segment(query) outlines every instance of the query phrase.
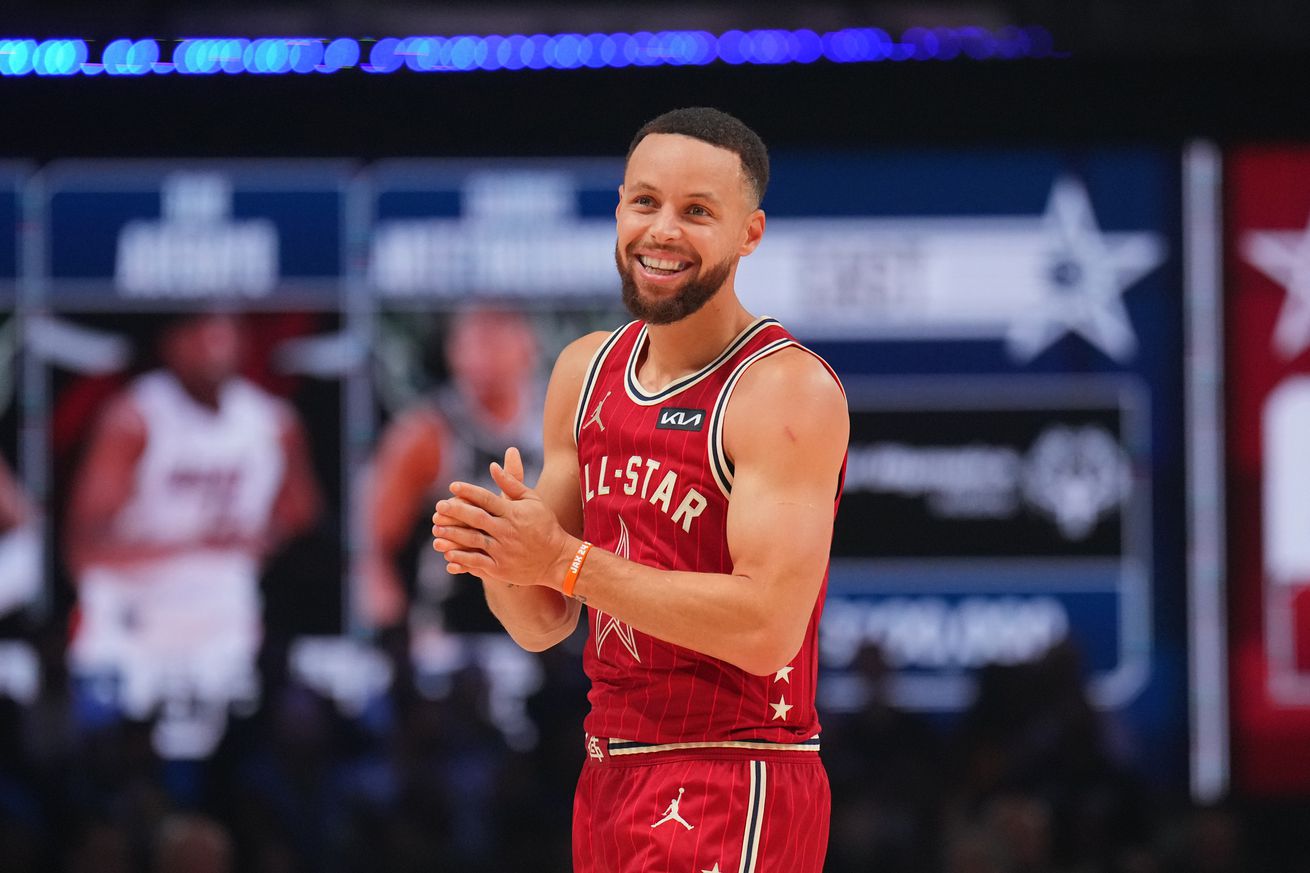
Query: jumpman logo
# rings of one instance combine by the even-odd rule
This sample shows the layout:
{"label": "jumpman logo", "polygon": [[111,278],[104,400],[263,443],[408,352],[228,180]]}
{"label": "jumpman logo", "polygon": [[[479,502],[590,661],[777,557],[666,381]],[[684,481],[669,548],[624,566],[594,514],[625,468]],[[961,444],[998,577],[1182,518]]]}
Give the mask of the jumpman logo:
{"label": "jumpman logo", "polygon": [[593,423],[599,426],[600,430],[604,431],[605,427],[600,417],[604,402],[605,402],[613,391],[607,391],[606,395],[598,403],[593,413],[582,426],[582,430]]}
{"label": "jumpman logo", "polygon": [[[612,616],[597,610],[596,617],[595,645],[597,654],[600,655],[605,642],[612,634],[637,662],[641,661],[635,637],[634,629],[629,625]],[[625,559],[630,559],[630,540],[628,530],[621,516],[619,517],[620,537],[613,553]]]}
{"label": "jumpman logo", "polygon": [[688,830],[692,830],[693,826],[680,816],[679,811],[680,802],[685,789],[681,786],[678,790],[678,796],[671,801],[660,820],[651,825],[652,829],[670,821],[675,821],[682,825]]}

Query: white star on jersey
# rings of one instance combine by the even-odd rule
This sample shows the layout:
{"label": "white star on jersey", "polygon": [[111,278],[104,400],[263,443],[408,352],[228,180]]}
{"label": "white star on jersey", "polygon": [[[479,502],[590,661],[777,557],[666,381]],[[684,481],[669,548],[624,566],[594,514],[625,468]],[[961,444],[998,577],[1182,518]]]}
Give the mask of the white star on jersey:
{"label": "white star on jersey", "polygon": [[712,868],[708,870],[701,870],[700,873],[721,873],[720,868],[718,862],[715,862]]}
{"label": "white star on jersey", "polygon": [[1273,337],[1274,347],[1286,358],[1293,358],[1310,346],[1310,223],[1302,230],[1268,230],[1252,231],[1244,234],[1240,245],[1242,257],[1287,290],[1287,297],[1278,318]]}
{"label": "white star on jersey", "polygon": [[770,706],[774,709],[772,720],[787,719],[789,711],[795,706],[786,703],[784,696],[780,696],[780,700],[776,703],[770,702]]}
{"label": "white star on jersey", "polygon": [[789,666],[784,666],[776,673],[774,681],[784,681],[790,684],[790,674],[795,667]]}
{"label": "white star on jersey", "polygon": [[[597,654],[601,654],[604,643],[611,635],[615,636],[636,661],[641,661],[635,639],[635,633],[632,627],[612,616],[597,610],[596,615],[596,625],[595,642]],[[629,534],[623,519],[619,516],[620,536],[614,553],[625,559],[630,559],[630,543]]]}

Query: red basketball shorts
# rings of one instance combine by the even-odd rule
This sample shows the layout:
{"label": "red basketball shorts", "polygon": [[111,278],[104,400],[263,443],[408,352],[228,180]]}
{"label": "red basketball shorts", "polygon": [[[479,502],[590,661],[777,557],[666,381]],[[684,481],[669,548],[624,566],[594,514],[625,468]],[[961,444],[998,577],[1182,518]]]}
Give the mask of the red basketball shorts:
{"label": "red basketball shorts", "polygon": [[698,750],[694,756],[674,752],[631,756],[640,760],[589,757],[581,775],[575,799],[573,826],[573,873],[822,873],[829,835],[830,791],[826,773],[816,753],[804,752],[760,755],[716,754],[718,750]]}

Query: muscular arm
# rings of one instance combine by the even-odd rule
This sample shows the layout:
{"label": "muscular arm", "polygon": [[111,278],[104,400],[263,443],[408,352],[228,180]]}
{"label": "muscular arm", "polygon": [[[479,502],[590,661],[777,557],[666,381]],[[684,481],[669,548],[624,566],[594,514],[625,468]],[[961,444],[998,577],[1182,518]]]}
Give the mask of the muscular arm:
{"label": "muscular arm", "polygon": [[[760,676],[775,671],[792,659],[800,647],[825,570],[831,542],[834,495],[850,428],[843,394],[824,367],[804,350],[785,350],[752,366],[739,383],[726,413],[724,444],[736,468],[728,514],[727,538],[734,565],[733,574],[675,572],[649,568],[593,548],[577,583],[575,596],[653,636],[722,659]],[[542,516],[530,490],[509,501],[462,483],[450,508],[477,532],[452,548],[447,557],[467,562],[473,571],[530,584],[555,594],[579,541],[575,534],[551,526]],[[501,472],[496,475],[509,497],[516,497],[514,484]]]}
{"label": "muscular arm", "polygon": [[400,621],[403,616],[407,597],[396,561],[410,534],[415,512],[424,504],[424,498],[441,471],[445,431],[443,423],[435,411],[424,406],[416,406],[399,414],[384,431],[364,486],[364,540],[361,558],[361,607],[370,624],[376,627],[387,627]]}
{"label": "muscular arm", "polygon": [[[577,340],[561,353],[552,374],[545,403],[543,430],[544,465],[535,490],[554,527],[566,535],[577,538],[582,532],[583,524],[577,453],[573,438],[573,420],[587,364],[607,334],[595,333]],[[541,651],[562,641],[574,631],[580,614],[580,603],[548,587],[513,584],[484,574],[484,588],[490,608],[516,642],[529,651]],[[510,470],[522,478],[521,461],[518,470]]]}
{"label": "muscular arm", "polygon": [[4,460],[0,457],[0,535],[21,524],[26,520],[28,513],[27,503],[16,481]]}
{"label": "muscular arm", "polygon": [[111,402],[99,419],[82,462],[75,475],[68,512],[67,561],[74,574],[80,573],[89,562],[125,563],[147,557],[140,548],[119,542],[114,537],[112,526],[114,517],[130,498],[135,486],[135,471],[146,446],[146,428],[140,414],[127,398],[121,396]]}
{"label": "muscular arm", "polygon": [[18,482],[14,480],[13,473],[9,473],[9,465],[4,463],[4,459],[0,456],[0,536],[12,528],[20,526],[28,516],[28,505],[18,487]]}
{"label": "muscular arm", "polygon": [[282,408],[282,422],[280,440],[285,459],[285,470],[282,482],[271,509],[269,527],[266,537],[266,548],[271,551],[288,540],[305,532],[318,518],[322,505],[322,496],[310,459],[307,441],[301,422],[289,406]]}

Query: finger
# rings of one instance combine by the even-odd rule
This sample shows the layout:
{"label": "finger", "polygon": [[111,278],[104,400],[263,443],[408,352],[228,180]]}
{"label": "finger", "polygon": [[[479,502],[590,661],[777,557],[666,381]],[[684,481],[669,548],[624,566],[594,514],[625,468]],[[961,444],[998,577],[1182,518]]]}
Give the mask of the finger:
{"label": "finger", "polygon": [[507,447],[503,469],[512,477],[521,482],[525,482],[525,476],[523,463],[521,454],[518,448],[514,446]]}
{"label": "finger", "polygon": [[434,526],[432,532],[435,542],[449,543],[449,547],[437,547],[438,551],[446,552],[453,548],[466,548],[486,551],[494,542],[491,537],[482,531],[466,527]]}
{"label": "finger", "polygon": [[529,493],[530,489],[522,482],[521,478],[516,478],[499,464],[493,462],[490,466],[491,475],[496,485],[500,487],[507,498],[514,500],[520,499]]}
{"label": "finger", "polygon": [[502,516],[509,510],[509,503],[505,498],[486,489],[470,483],[457,481],[451,484],[450,489],[452,494],[460,500],[476,506],[482,509],[492,516]]}
{"label": "finger", "polygon": [[456,564],[462,567],[461,572],[466,572],[481,576],[489,575],[495,575],[496,563],[491,557],[479,551],[466,549],[453,549],[444,553],[448,564]]}
{"label": "finger", "polygon": [[490,530],[498,520],[480,507],[458,498],[441,501],[438,505],[440,509],[438,515],[449,519],[452,526],[470,527],[480,530]]}

